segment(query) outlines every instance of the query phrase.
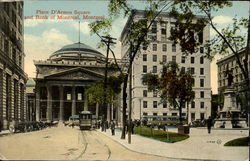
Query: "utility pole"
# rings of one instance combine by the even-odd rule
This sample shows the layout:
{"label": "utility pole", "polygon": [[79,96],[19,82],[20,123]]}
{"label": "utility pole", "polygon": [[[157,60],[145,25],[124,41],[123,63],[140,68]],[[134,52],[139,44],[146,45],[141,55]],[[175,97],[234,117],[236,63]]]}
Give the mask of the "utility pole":
{"label": "utility pole", "polygon": [[110,46],[112,44],[117,44],[112,40],[116,40],[117,39],[110,37],[112,36],[102,36],[102,40],[101,41],[105,43],[107,46],[107,53],[105,63],[105,69],[104,84],[104,106],[102,111],[102,115],[104,115],[104,120],[108,119],[107,118],[107,100],[106,96],[107,97],[106,93],[107,85],[107,78],[108,70],[107,72],[108,68],[107,70],[108,66],[108,61]]}
{"label": "utility pole", "polygon": [[[129,71],[129,90],[128,88],[129,92],[129,106],[128,121],[129,125],[128,136],[128,143],[131,144],[131,140],[132,126],[132,121],[131,117],[132,109],[132,53],[133,49],[132,51],[131,49],[129,57],[129,62],[131,65]],[[132,44],[131,45],[132,47]]]}

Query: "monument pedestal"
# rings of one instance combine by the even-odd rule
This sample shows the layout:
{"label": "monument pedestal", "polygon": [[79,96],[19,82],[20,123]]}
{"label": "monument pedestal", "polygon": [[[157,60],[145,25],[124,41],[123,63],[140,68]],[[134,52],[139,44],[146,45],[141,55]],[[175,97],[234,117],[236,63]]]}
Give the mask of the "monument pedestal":
{"label": "monument pedestal", "polygon": [[246,120],[245,118],[240,118],[241,111],[238,109],[237,108],[236,103],[236,99],[235,92],[234,88],[230,87],[227,87],[224,93],[224,105],[222,111],[219,112],[219,118],[214,120],[216,121],[215,122],[214,127],[217,128],[245,128],[247,127]]}

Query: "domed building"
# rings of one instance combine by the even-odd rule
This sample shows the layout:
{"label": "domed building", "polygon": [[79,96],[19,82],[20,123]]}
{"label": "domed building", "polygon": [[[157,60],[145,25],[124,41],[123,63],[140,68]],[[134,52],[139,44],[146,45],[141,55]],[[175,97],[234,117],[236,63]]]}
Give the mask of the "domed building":
{"label": "domed building", "polygon": [[[105,68],[105,57],[102,53],[83,43],[78,43],[70,44],[65,46],[51,54],[48,60],[42,60],[34,61],[36,68],[36,79],[35,77],[36,85],[36,120],[39,121],[41,120],[46,121],[61,121],[68,120],[70,116],[75,115],[84,110],[89,110],[98,116],[98,105],[89,105],[85,93],[86,89],[95,82],[104,78]],[[114,68],[108,68],[108,76],[114,74],[117,70]]]}

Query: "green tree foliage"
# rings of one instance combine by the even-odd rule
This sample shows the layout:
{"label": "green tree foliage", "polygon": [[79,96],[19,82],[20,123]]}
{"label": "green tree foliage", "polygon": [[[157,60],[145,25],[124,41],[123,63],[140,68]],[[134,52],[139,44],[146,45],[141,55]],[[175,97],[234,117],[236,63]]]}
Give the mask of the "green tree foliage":
{"label": "green tree foliage", "polygon": [[[121,75],[117,76],[112,76],[108,77],[107,84],[106,95],[106,99],[107,103],[114,103],[115,100],[113,99],[115,98],[117,94],[121,92],[121,84],[123,81],[123,76]],[[86,94],[89,102],[91,104],[97,103],[99,104],[103,104],[105,100],[105,93],[103,81],[100,81],[95,84],[91,86],[86,90]]]}
{"label": "green tree foliage", "polygon": [[142,83],[148,85],[148,89],[151,90],[158,90],[160,93],[163,102],[168,101],[173,108],[174,108],[178,107],[179,111],[180,122],[182,120],[181,116],[182,112],[182,108],[185,104],[186,103],[190,102],[194,99],[195,95],[194,91],[192,89],[193,82],[193,78],[191,74],[187,72],[180,71],[177,63],[173,62],[169,62],[169,63],[163,66],[163,71],[162,69],[161,78],[156,75],[151,73],[145,74],[142,78]]}

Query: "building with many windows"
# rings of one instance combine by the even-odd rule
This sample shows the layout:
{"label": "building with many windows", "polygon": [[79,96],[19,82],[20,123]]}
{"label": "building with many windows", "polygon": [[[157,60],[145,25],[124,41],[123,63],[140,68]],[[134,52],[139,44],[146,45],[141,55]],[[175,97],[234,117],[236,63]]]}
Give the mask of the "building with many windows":
{"label": "building with many windows", "polygon": [[[191,55],[187,56],[182,55],[181,49],[179,45],[174,43],[168,39],[170,35],[170,31],[171,27],[175,27],[175,20],[166,13],[161,13],[151,27],[150,33],[148,33],[148,38],[152,40],[147,48],[142,47],[138,55],[133,62],[132,73],[132,119],[140,119],[144,116],[178,116],[178,109],[175,109],[167,104],[160,103],[160,98],[157,92],[148,92],[147,86],[143,85],[141,79],[143,74],[151,72],[156,74],[160,74],[162,66],[161,63],[166,63],[170,61],[173,61],[178,63],[182,70],[189,71],[194,75],[194,84],[193,89],[195,92],[195,98],[193,102],[188,105],[186,103],[182,114],[185,118],[188,112],[189,121],[197,119],[207,119],[211,114],[211,96],[210,73],[210,60],[205,59],[203,55],[205,48],[201,47],[197,52]],[[132,20],[136,21],[143,18],[143,11],[137,11],[130,15],[121,35],[122,51],[122,59],[127,59],[129,51],[128,40],[128,35],[127,37]],[[202,33],[195,35],[201,43],[202,43],[209,39],[209,26],[206,26]],[[188,106],[189,110],[186,110]]]}
{"label": "building with many windows", "polygon": [[27,76],[24,72],[24,60],[23,35],[23,2],[0,2],[0,128],[6,129],[10,124],[14,124],[16,122],[25,121],[27,118],[27,110],[25,100],[25,85],[27,80]]}
{"label": "building with many windows", "polygon": [[[240,90],[240,86],[244,79],[244,77],[240,68],[236,60],[236,56],[233,54],[231,54],[227,56],[218,60],[217,62],[218,70],[217,75],[218,73],[218,93],[220,93],[224,91],[224,90],[227,86],[228,85],[227,72],[230,71],[233,77],[233,83],[232,83],[236,89]],[[239,53],[240,60],[243,65],[243,61],[245,58],[245,50],[241,50]],[[248,57],[248,70],[250,74],[250,60]]]}

